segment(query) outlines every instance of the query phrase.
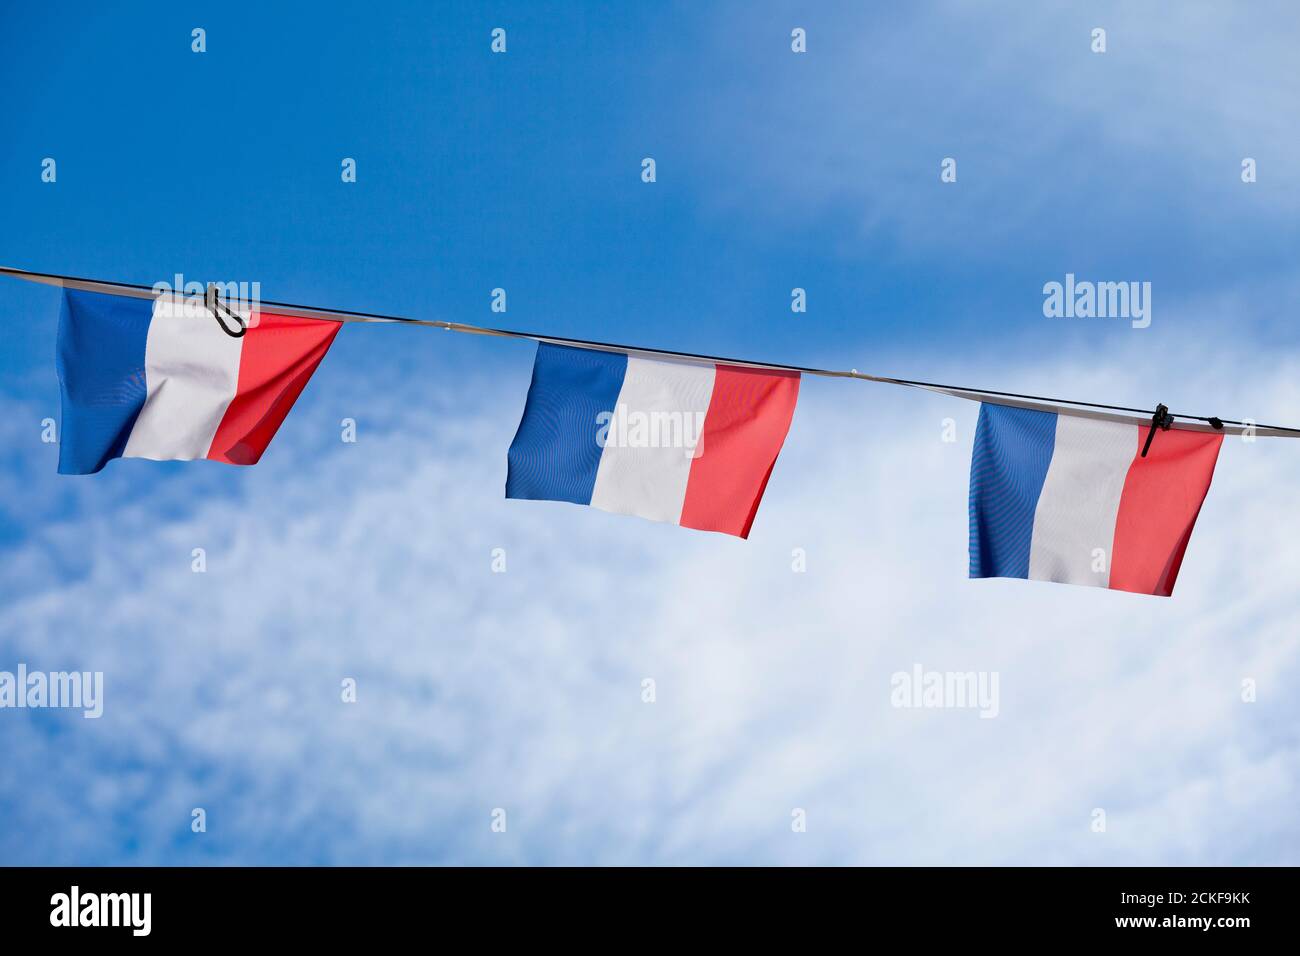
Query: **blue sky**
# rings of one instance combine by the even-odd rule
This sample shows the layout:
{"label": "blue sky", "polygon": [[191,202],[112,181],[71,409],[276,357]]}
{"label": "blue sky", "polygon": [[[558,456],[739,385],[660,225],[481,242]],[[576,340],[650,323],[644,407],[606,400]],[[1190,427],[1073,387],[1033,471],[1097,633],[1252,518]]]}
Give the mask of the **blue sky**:
{"label": "blue sky", "polygon": [[[1296,863],[1296,617],[1300,530],[1284,489],[1300,477],[1300,447],[1281,441],[1227,445],[1173,600],[1029,584],[965,581],[966,479],[975,405],[858,383],[810,380],[748,543],[563,506],[504,500],[505,455],[528,387],[528,345],[393,327],[347,327],[258,467],[117,461],[96,478],[59,478],[40,420],[58,416],[53,352],[58,292],[5,279],[0,285],[0,665],[104,670],[106,716],[0,711],[0,861],[23,863]],[[141,4],[0,12],[0,264],[128,281],[259,281],[265,298],[939,380],[1294,424],[1300,416],[1295,258],[1300,239],[1293,53],[1300,17],[1288,4],[1117,4],[717,5],[414,4],[289,13],[247,3],[188,6]],[[892,710],[889,675],[917,664],[1001,674],[1000,717]],[[1153,324],[1043,317],[1042,285],[1065,276],[1153,283]],[[358,680],[358,703],[339,702],[341,678]],[[190,832],[191,808],[208,810],[208,833]],[[808,289],[808,313],[790,313],[794,286]],[[489,52],[492,28],[507,29],[508,53]],[[207,549],[209,572],[190,573],[192,548]],[[493,287],[509,294],[505,316],[488,311]],[[342,418],[358,421],[358,443],[339,442]],[[792,28],[807,29],[808,53],[790,52]],[[791,808],[807,810],[808,832],[791,833]],[[944,157],[957,159],[957,183],[939,182]],[[357,183],[340,182],[342,158],[357,160]],[[207,30],[207,53],[190,52],[193,27]],[[1090,51],[1092,28],[1107,29],[1107,52]],[[491,574],[492,549],[505,548],[508,572]],[[510,815],[506,834],[488,828],[495,807]],[[1256,159],[1258,182],[1241,182],[1242,158]],[[1089,830],[1093,809],[1107,809],[1107,833]],[[808,572],[791,573],[792,548],[807,552]],[[57,183],[41,182],[43,158],[57,160]],[[1241,680],[1258,682],[1257,702],[1240,701]],[[639,178],[645,156],[657,160],[656,183]],[[938,440],[949,416],[959,441]]]}

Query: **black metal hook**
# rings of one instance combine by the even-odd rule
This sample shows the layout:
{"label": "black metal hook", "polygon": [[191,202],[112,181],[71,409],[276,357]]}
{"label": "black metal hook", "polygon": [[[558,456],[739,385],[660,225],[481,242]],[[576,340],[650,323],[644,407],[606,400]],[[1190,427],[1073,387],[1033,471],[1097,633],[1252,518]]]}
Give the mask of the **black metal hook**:
{"label": "black metal hook", "polygon": [[[205,303],[208,310],[212,313],[218,324],[226,334],[234,338],[243,337],[247,331],[247,325],[243,317],[232,310],[219,300],[215,285],[210,284],[206,289]],[[223,312],[235,322],[238,331],[232,331],[225,321],[222,316]]]}
{"label": "black metal hook", "polygon": [[1170,414],[1166,405],[1158,404],[1152,418],[1151,425],[1140,456],[1145,458],[1150,448],[1157,428],[1167,430],[1174,424],[1174,416]]}

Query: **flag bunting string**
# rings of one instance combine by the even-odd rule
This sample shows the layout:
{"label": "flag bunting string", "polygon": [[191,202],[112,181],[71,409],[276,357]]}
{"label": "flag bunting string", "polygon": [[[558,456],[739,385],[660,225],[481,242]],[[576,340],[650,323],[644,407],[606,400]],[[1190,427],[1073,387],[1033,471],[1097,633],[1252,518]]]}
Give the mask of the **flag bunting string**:
{"label": "flag bunting string", "polygon": [[[1167,430],[1176,420],[1180,430],[1232,434],[1250,434],[1267,437],[1300,437],[1299,428],[1169,411],[1162,403],[1154,410],[869,374],[855,369],[837,370],[724,357],[481,326],[457,322],[334,309],[258,299],[257,305],[278,314],[346,323],[394,324],[438,328],[454,332],[524,340],[588,349],[693,362],[718,363],[749,368],[794,372],[821,377],[854,379],[919,389],[969,400],[1040,411],[1061,412],[1078,417],[1131,424],[1138,420],[1132,416],[1150,416],[1151,436],[1157,427]],[[159,290],[151,286],[32,271],[0,266],[0,274],[33,282],[77,290],[147,298],[157,298]],[[237,338],[246,332],[246,324],[220,301],[210,284],[203,296],[179,292],[183,298],[202,299],[227,334]],[[239,331],[231,331],[225,319],[234,319]]]}

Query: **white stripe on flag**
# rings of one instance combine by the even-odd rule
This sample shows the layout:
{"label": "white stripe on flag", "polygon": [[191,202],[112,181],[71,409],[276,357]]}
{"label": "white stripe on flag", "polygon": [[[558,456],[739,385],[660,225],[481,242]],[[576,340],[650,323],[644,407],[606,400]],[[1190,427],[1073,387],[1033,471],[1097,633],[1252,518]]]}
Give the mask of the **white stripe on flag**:
{"label": "white stripe on flag", "polygon": [[192,460],[206,457],[216,432],[236,391],[243,339],[227,335],[197,299],[188,303],[166,294],[156,299],[147,337],[145,361],[147,396],[124,450],[123,456],[161,460]]}
{"label": "white stripe on flag", "polygon": [[676,523],[680,520],[692,461],[710,402],[715,378],[715,366],[654,360],[629,356],[626,372],[596,476],[591,505],[602,510]]}
{"label": "white stripe on flag", "polygon": [[[1108,587],[1116,518],[1125,480],[1136,451],[1137,433],[1136,426],[1063,415],[1058,415],[1054,451],[1035,512],[1029,567],[1029,578],[1065,583]],[[1102,570],[1096,571],[1094,549],[1103,549]]]}

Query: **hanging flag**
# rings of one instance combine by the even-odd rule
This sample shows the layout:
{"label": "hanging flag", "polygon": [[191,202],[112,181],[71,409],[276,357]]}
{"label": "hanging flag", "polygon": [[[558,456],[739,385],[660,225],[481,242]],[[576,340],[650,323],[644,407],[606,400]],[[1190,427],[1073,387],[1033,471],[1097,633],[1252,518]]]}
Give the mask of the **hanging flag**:
{"label": "hanging flag", "polygon": [[1171,595],[1190,536],[1211,482],[1223,435],[1175,428],[1157,432],[1145,459],[1140,453],[1150,427],[985,403],[981,405],[970,473],[970,578],[1009,577],[1088,585],[1161,596]]}
{"label": "hanging flag", "polygon": [[698,529],[747,537],[766,485],[789,428],[798,395],[800,373],[702,362],[679,361],[540,343],[522,420],[508,454],[507,498],[565,501]]}
{"label": "hanging flag", "polygon": [[59,472],[65,475],[97,473],[111,459],[119,457],[171,460],[209,459],[244,466],[257,462],[341,328],[339,323],[259,312],[244,316],[249,330],[240,338],[231,337],[199,300],[167,294],[146,298],[65,289],[57,345],[62,407]]}

